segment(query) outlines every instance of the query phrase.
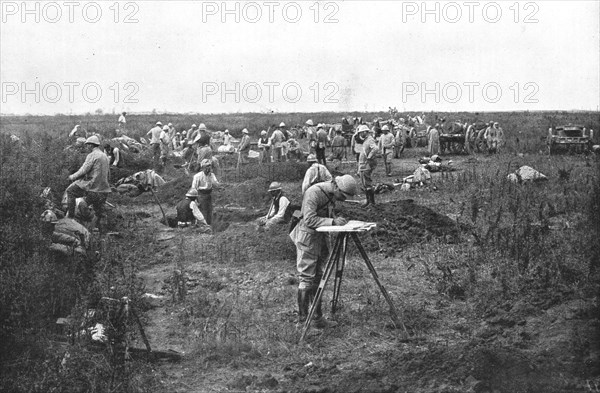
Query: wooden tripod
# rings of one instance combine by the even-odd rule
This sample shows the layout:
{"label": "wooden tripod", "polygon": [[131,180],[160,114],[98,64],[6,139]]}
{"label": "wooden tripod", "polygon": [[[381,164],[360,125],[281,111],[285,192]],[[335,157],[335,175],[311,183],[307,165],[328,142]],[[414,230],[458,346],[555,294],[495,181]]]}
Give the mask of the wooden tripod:
{"label": "wooden tripod", "polygon": [[390,312],[393,322],[397,328],[402,328],[404,339],[408,338],[408,333],[404,324],[387,291],[381,283],[377,273],[366,252],[359,238],[356,230],[350,230],[346,232],[339,232],[336,237],[333,247],[324,269],[323,275],[309,311],[308,316],[304,325],[302,334],[299,342],[303,341],[312,321],[317,305],[321,299],[326,285],[334,269],[335,273],[331,314],[334,314],[337,308],[343,275],[343,271],[346,260],[348,238],[351,237],[354,242],[366,265],[387,302],[390,308]]}

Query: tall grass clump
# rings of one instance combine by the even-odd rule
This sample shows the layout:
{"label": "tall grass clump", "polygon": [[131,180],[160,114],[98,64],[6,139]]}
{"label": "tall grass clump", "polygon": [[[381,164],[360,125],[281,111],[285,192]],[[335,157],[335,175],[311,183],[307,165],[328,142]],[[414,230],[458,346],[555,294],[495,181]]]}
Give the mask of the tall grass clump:
{"label": "tall grass clump", "polygon": [[[67,141],[63,138],[52,138],[48,134],[32,135],[25,131],[18,142],[5,135],[0,136],[0,321],[0,391],[144,391],[150,384],[146,377],[148,370],[144,365],[119,361],[107,350],[94,351],[74,337],[86,336],[81,323],[85,321],[88,309],[98,305],[96,300],[109,293],[108,287],[118,295],[122,293],[131,296],[134,273],[120,273],[115,258],[103,262],[107,248],[103,242],[94,241],[86,257],[67,257],[49,252],[50,239],[41,228],[40,215],[45,208],[39,195],[44,187],[52,187],[57,203],[59,194],[67,185],[67,176],[79,166],[85,157],[84,153],[63,149]],[[66,331],[56,324],[57,319],[70,316],[74,324]]]}
{"label": "tall grass clump", "polygon": [[[469,234],[474,241],[475,248],[458,258],[441,262],[442,281],[447,281],[441,285],[446,291],[459,281],[462,288],[484,288],[486,293],[493,293],[493,289],[509,297],[528,288],[544,291],[560,288],[565,291],[570,292],[591,288],[597,275],[598,261],[597,240],[600,233],[598,226],[599,167],[597,162],[592,165],[576,156],[552,158],[538,156],[517,162],[512,156],[504,155],[491,165],[470,168],[450,179],[442,180],[442,186],[460,194],[465,202],[458,220],[469,228]],[[529,165],[547,176],[547,181],[514,183],[507,180],[507,175],[523,165]],[[458,265],[462,270],[454,270]]]}

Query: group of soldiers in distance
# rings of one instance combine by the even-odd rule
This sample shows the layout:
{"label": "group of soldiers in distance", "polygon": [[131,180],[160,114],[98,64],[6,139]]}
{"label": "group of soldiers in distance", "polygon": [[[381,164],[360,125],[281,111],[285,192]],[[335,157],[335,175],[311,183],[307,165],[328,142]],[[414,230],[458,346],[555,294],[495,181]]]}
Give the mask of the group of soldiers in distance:
{"label": "group of soldiers in distance", "polygon": [[[390,117],[387,121],[376,117],[371,123],[366,123],[362,117],[342,118],[341,123],[333,124],[315,123],[310,119],[302,126],[287,128],[284,122],[261,131],[256,142],[252,142],[248,130],[244,128],[237,148],[233,146],[234,139],[228,130],[209,133],[206,126],[193,124],[190,129],[179,131],[170,123],[163,125],[159,120],[140,142],[149,144],[152,150],[155,170],[165,166],[168,157],[174,154],[181,155],[187,161],[193,160],[199,165],[203,159],[213,157],[206,146],[216,153],[217,149],[215,142],[221,142],[218,151],[222,153],[239,153],[239,163],[243,164],[247,163],[251,150],[255,145],[260,154],[258,162],[262,163],[295,160],[301,161],[310,153],[315,154],[322,165],[327,160],[347,160],[354,155],[357,161],[362,145],[354,141],[360,139],[358,128],[362,125],[367,125],[374,130],[377,141],[386,125],[394,139],[394,144],[391,150],[393,158],[399,158],[405,148],[426,145],[430,156],[451,152],[455,153],[498,152],[504,143],[504,133],[497,122],[476,122],[472,124],[457,122],[449,122],[439,117],[433,125],[426,125],[426,114],[414,117],[406,113],[402,118],[395,108],[390,108]],[[118,118],[117,135],[125,135],[127,123],[125,111]],[[119,149],[112,144],[104,147],[112,157],[111,161],[120,164]],[[299,140],[305,138],[309,139],[309,151],[303,151]],[[77,125],[71,134],[77,131]],[[328,150],[327,159],[324,153]]]}

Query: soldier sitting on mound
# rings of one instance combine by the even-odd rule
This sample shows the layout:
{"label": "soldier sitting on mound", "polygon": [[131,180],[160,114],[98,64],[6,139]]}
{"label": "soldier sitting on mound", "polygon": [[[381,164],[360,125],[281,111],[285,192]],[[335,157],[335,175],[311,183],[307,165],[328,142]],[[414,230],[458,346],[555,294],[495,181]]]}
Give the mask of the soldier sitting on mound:
{"label": "soldier sitting on mound", "polygon": [[259,227],[259,231],[262,229],[269,229],[278,224],[284,224],[288,223],[293,212],[291,208],[289,199],[283,195],[281,184],[277,182],[272,182],[269,187],[268,191],[271,197],[271,204],[267,215],[258,219],[257,223]]}

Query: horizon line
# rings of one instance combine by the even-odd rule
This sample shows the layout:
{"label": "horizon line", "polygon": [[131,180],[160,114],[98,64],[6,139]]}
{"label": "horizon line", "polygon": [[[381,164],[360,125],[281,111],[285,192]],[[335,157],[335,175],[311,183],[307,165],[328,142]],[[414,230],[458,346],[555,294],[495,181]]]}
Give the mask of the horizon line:
{"label": "horizon line", "polygon": [[[0,117],[55,117],[60,116],[71,117],[116,116],[124,112],[129,116],[153,115],[158,116],[174,115],[197,116],[250,115],[268,115],[313,114],[331,113],[333,114],[356,113],[386,113],[390,111],[381,110],[369,111],[351,110],[349,111],[336,111],[284,112],[213,112],[209,113],[195,112],[172,112],[168,111],[158,112],[149,111],[135,112],[121,111],[123,112],[105,113],[99,114],[90,112],[82,113],[71,113],[39,114],[24,113],[20,114],[10,113],[0,113]],[[509,112],[521,113],[530,112],[528,113],[559,112],[600,112],[600,109],[554,109],[516,110],[460,110],[456,111],[440,110],[430,110],[426,111],[420,110],[408,110],[402,111],[398,110],[398,113],[511,113]]]}

